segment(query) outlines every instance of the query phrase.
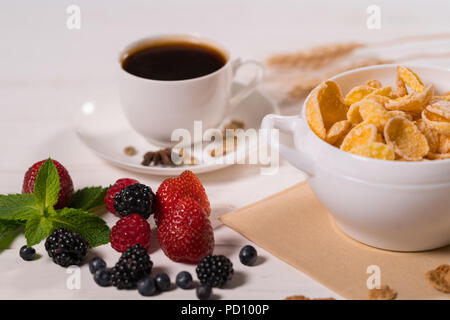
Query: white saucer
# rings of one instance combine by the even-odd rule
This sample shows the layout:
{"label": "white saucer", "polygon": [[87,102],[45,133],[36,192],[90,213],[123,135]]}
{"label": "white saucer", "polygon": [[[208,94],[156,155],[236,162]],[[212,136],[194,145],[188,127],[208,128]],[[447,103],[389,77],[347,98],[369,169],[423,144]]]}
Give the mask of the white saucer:
{"label": "white saucer", "polygon": [[[89,101],[85,101],[76,117],[75,124],[76,131],[81,140],[99,157],[115,165],[132,171],[156,175],[172,176],[181,174],[186,168],[197,174],[216,170],[231,165],[225,162],[223,163],[201,163],[194,165],[182,165],[174,167],[162,166],[144,166],[140,164],[146,152],[161,149],[161,147],[151,144],[132,129],[123,115],[117,93],[109,93]],[[245,122],[245,129],[253,128],[258,129],[264,116],[270,113],[279,113],[276,105],[264,94],[256,90],[245,99],[240,106],[228,115],[227,119],[235,119]],[[133,156],[125,155],[123,149],[128,146],[134,146],[138,152]],[[232,90],[238,90],[242,85],[235,83]],[[251,153],[257,151],[252,149]]]}

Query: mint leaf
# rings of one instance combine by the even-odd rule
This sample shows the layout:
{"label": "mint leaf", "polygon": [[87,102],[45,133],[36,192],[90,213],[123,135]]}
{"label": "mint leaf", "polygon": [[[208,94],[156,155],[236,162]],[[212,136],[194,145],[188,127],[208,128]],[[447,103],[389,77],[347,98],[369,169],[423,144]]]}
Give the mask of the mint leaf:
{"label": "mint leaf", "polygon": [[11,220],[0,220],[0,252],[4,249],[8,248],[12,242],[20,232],[22,228],[23,224],[23,223]]}
{"label": "mint leaf", "polygon": [[23,221],[27,219],[34,214],[38,214],[42,212],[39,208],[34,194],[12,194],[8,195],[0,195],[0,219],[9,220],[16,220]]}
{"label": "mint leaf", "polygon": [[47,237],[54,230],[53,226],[52,221],[44,216],[39,214],[35,214],[28,218],[26,223],[25,236],[27,241],[27,245],[30,246],[37,244]]}
{"label": "mint leaf", "polygon": [[106,195],[108,188],[104,188],[100,186],[94,187],[88,187],[78,190],[75,194],[71,206],[72,208],[81,209],[85,211],[92,212],[97,210],[104,206],[104,199]]}
{"label": "mint leaf", "polygon": [[70,208],[66,208],[49,213],[48,218],[52,223],[55,229],[60,228],[66,228],[78,232],[86,240],[87,240],[91,247],[95,247],[109,242],[109,238],[110,230],[103,219],[94,214],[86,212],[80,209]]}
{"label": "mint leaf", "polygon": [[34,187],[34,193],[36,197],[38,205],[43,209],[45,209],[54,206],[58,201],[58,194],[60,190],[60,185],[59,176],[56,167],[50,157],[40,168],[37,175]]}

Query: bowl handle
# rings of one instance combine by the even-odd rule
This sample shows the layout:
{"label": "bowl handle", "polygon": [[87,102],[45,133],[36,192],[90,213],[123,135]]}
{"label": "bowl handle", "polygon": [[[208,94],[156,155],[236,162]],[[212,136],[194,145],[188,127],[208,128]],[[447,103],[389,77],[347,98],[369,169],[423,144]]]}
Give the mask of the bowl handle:
{"label": "bowl handle", "polygon": [[[262,121],[261,128],[268,130],[277,129],[288,132],[291,135],[297,134],[304,138],[306,132],[301,116],[282,116],[274,114],[267,114]],[[279,153],[295,167],[306,173],[307,175],[312,176],[314,173],[314,162],[312,157],[304,151],[296,150],[279,143]],[[268,138],[268,144],[271,145],[271,140]]]}

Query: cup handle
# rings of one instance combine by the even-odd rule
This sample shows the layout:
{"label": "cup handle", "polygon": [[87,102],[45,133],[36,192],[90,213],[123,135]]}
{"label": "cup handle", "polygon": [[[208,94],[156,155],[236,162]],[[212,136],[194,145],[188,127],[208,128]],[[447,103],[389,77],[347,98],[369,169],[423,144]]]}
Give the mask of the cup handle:
{"label": "cup handle", "polygon": [[257,66],[257,70],[252,79],[238,92],[233,95],[230,99],[228,109],[228,113],[238,106],[242,100],[244,100],[257,86],[261,81],[263,76],[263,72],[264,68],[262,63],[254,59],[248,58],[250,59],[244,59],[238,58],[232,62],[233,77],[235,77],[238,70],[242,67],[246,65],[253,65]]}
{"label": "cup handle", "polygon": [[[282,116],[274,114],[268,114],[262,119],[261,128],[267,130],[277,129],[285,131],[294,137],[300,134],[300,138],[305,138],[306,132],[301,116]],[[311,155],[303,151],[290,148],[280,143],[278,146],[270,146],[273,147],[278,147],[280,154],[290,163],[295,167],[303,171],[309,176],[314,175],[315,168],[314,167],[314,160]],[[271,140],[268,138],[268,144],[271,145]]]}

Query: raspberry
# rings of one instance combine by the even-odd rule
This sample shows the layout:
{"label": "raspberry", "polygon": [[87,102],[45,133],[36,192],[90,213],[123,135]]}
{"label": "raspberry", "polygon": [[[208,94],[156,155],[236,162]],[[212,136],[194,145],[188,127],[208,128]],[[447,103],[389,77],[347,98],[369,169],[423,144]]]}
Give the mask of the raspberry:
{"label": "raspberry", "polygon": [[115,210],[114,205],[114,198],[117,193],[122,189],[130,185],[135,184],[140,182],[136,180],[128,178],[124,178],[117,180],[114,185],[109,188],[106,195],[104,200],[105,204],[107,210],[117,216],[120,217]]}
{"label": "raspberry", "polygon": [[132,184],[122,189],[115,195],[114,200],[114,206],[115,210],[119,215],[123,217],[131,214],[136,213],[142,216],[143,218],[148,219],[151,213],[153,213],[153,203],[156,195],[152,192],[151,188],[142,184]]}
{"label": "raspberry", "polygon": [[63,267],[67,267],[70,265],[79,265],[86,255],[89,245],[87,241],[82,236],[76,232],[65,228],[61,228],[53,231],[51,235],[46,239],[45,248],[48,253],[49,257],[51,257],[55,263]]}
{"label": "raspberry", "polygon": [[199,262],[197,266],[196,271],[198,278],[202,284],[208,284],[213,287],[221,287],[225,285],[232,277],[234,272],[232,262],[226,257],[222,255],[208,255]]}
{"label": "raspberry", "polygon": [[158,189],[156,194],[155,213],[155,223],[159,226],[162,220],[164,220],[167,214],[177,203],[178,199],[188,196],[195,199],[209,217],[210,213],[210,204],[204,188],[197,176],[189,170],[185,170],[178,178],[169,178],[163,181],[163,182]]}
{"label": "raspberry", "polygon": [[179,200],[176,206],[167,215],[167,219],[163,220],[158,229],[158,237],[161,248],[166,255],[175,262],[196,263],[205,256],[213,252],[214,244],[214,234],[210,222],[203,209],[196,201],[189,197],[186,197]]}
{"label": "raspberry", "polygon": [[115,225],[112,229],[110,236],[110,240],[112,248],[119,252],[123,252],[129,247],[137,244],[141,244],[144,249],[148,250],[151,242],[151,231],[149,223],[143,218],[138,214],[131,214],[120,219]]}
{"label": "raspberry", "polygon": [[[60,209],[71,205],[74,193],[74,188],[72,180],[68,172],[65,167],[56,160],[52,160],[57,170],[59,176],[60,182],[60,190],[58,196],[58,201],[56,205],[55,204],[55,209]],[[33,193],[35,181],[39,170],[42,165],[46,160],[42,160],[34,164],[29,168],[25,174],[22,189],[22,193]]]}
{"label": "raspberry", "polygon": [[150,275],[153,265],[147,252],[139,243],[126,249],[122,254],[119,260],[111,270],[111,284],[119,289],[135,289],[139,280],[149,275]]}

